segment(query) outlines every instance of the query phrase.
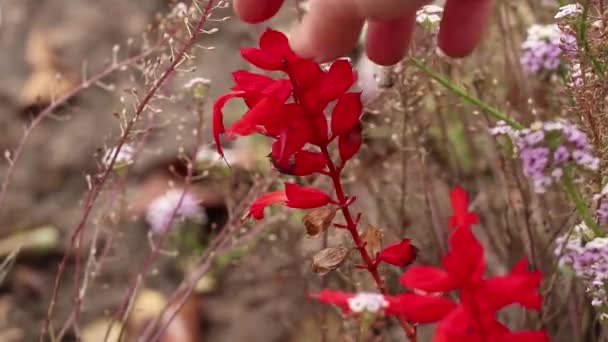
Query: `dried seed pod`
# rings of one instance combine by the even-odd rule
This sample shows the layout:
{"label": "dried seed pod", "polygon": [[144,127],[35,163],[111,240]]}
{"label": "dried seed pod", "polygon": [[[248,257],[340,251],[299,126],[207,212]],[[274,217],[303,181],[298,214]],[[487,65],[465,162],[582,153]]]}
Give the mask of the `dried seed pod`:
{"label": "dried seed pod", "polygon": [[366,244],[367,251],[373,256],[377,254],[382,248],[382,241],[384,237],[384,233],[382,229],[378,227],[372,225],[368,225],[365,229],[361,235],[361,237]]}
{"label": "dried seed pod", "polygon": [[308,236],[313,237],[325,231],[331,224],[336,215],[337,209],[328,207],[322,207],[310,211],[305,214],[302,221],[306,228],[307,234]]}
{"label": "dried seed pod", "polygon": [[340,266],[346,259],[348,255],[350,250],[346,247],[342,245],[326,248],[320,251],[313,256],[312,268],[314,272],[320,275],[324,275],[334,270]]}

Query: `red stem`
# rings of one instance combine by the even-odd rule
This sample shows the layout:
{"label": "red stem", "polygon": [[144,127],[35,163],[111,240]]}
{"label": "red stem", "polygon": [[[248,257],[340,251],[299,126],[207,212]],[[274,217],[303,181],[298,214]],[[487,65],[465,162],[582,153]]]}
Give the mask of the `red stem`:
{"label": "red stem", "polygon": [[[379,291],[384,295],[388,295],[384,282],[378,270],[378,266],[374,261],[365,247],[365,244],[357,229],[357,225],[349,209],[350,202],[344,192],[341,180],[341,169],[336,168],[326,147],[321,147],[321,151],[326,159],[329,171],[328,175],[332,180],[341,211],[346,221],[346,228],[349,231],[356,246],[359,251],[368,271],[374,279]],[[409,323],[404,317],[398,316],[398,319],[407,336],[411,342],[416,342],[417,338],[416,327]]]}
{"label": "red stem", "polygon": [[[364,268],[371,274],[375,281],[379,291],[384,295],[388,295],[384,282],[378,271],[377,263],[375,263],[365,247],[365,243],[357,230],[357,225],[360,217],[355,220],[350,212],[349,207],[353,202],[353,198],[349,198],[345,195],[341,181],[341,175],[344,165],[336,167],[326,146],[337,136],[333,136],[323,145],[319,146],[327,162],[329,173],[324,173],[331,178],[334,186],[340,209],[346,221],[346,228],[350,233],[355,244],[365,264]],[[416,327],[411,324],[402,316],[397,316],[400,323],[410,342],[416,342],[417,338]],[[294,80],[293,75],[287,70],[286,72],[293,85],[293,95],[296,103],[302,103],[298,89],[298,84]],[[315,130],[314,134],[319,134]],[[314,128],[314,122],[311,122]],[[325,139],[317,139],[320,141]]]}

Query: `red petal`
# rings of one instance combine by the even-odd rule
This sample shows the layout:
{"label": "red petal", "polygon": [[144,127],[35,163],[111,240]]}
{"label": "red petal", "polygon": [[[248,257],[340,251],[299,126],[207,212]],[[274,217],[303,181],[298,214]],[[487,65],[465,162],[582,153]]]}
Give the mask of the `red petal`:
{"label": "red petal", "polygon": [[344,313],[348,313],[350,310],[348,303],[348,300],[353,297],[353,294],[347,293],[342,291],[323,289],[319,293],[315,294],[311,294],[310,297],[318,300],[324,303],[336,305],[342,309]]}
{"label": "red petal", "polygon": [[321,95],[325,102],[328,102],[334,100],[346,92],[356,80],[356,75],[353,71],[350,62],[344,59],[336,61],[332,64],[321,85]]}
{"label": "red petal", "polygon": [[236,85],[233,89],[236,90],[242,90],[248,92],[259,92],[270,85],[275,81],[271,78],[267,76],[250,72],[243,70],[238,70],[240,71],[233,72],[232,75]]}
{"label": "red petal", "polygon": [[295,162],[293,171],[293,175],[300,176],[305,176],[313,174],[321,171],[326,168],[327,163],[326,159],[322,153],[303,150],[295,153]]}
{"label": "red petal", "polygon": [[286,201],[287,207],[304,209],[315,208],[323,206],[331,202],[330,196],[324,192],[318,189],[310,187],[305,187],[292,183],[285,183],[285,191],[287,198],[287,203]]}
{"label": "red petal", "polygon": [[450,228],[466,227],[470,227],[470,226],[478,223],[478,218],[476,213],[468,211],[468,196],[465,190],[459,187],[455,187],[450,193],[450,197],[452,209],[453,209],[454,215],[450,217]]}
{"label": "red petal", "polygon": [[263,89],[262,94],[271,96],[277,99],[282,102],[284,102],[288,99],[291,94],[292,90],[292,85],[290,81],[285,79],[280,79],[275,81],[274,81],[265,88]]}
{"label": "red petal", "polygon": [[262,195],[251,204],[247,217],[253,217],[258,220],[264,219],[264,210],[267,206],[278,203],[285,202],[287,198],[284,191],[276,191],[278,192],[273,192]]}
{"label": "red petal", "polygon": [[323,78],[324,73],[320,67],[317,63],[306,59],[298,59],[300,60],[294,61],[290,64],[290,75],[297,88],[306,89],[319,85]]}
{"label": "red petal", "polygon": [[490,306],[488,310],[496,310],[511,304],[517,303],[527,308],[537,310],[541,308],[542,304],[542,299],[538,291],[540,285],[542,280],[542,274],[539,272],[527,272],[527,259],[523,258],[514,268],[510,275],[493,277],[483,282],[482,287],[478,292],[483,292],[482,305]]}
{"label": "red petal", "polygon": [[436,329],[435,335],[432,340],[432,342],[450,342],[454,341],[481,342],[485,342],[478,330],[477,324],[463,307],[459,306],[445,317],[439,324]]}
{"label": "red petal", "polygon": [[243,97],[246,92],[242,92],[231,92],[222,96],[218,98],[214,104],[213,109],[213,136],[216,146],[218,153],[223,157],[224,155],[220,140],[219,138],[221,134],[225,133],[225,128],[223,122],[223,117],[222,108],[227,102],[229,100],[236,97]]}
{"label": "red petal", "polygon": [[463,286],[477,281],[481,279],[485,270],[485,266],[484,251],[483,247],[475,237],[470,229],[465,227],[460,227],[454,231],[450,238],[450,243],[451,249],[448,254],[444,257],[443,264],[450,277]]}
{"label": "red petal", "polygon": [[339,136],[338,145],[339,153],[343,165],[354,156],[359,150],[361,146],[363,141],[362,132],[362,126],[359,122],[349,133]]}
{"label": "red petal", "polygon": [[452,290],[456,288],[457,284],[455,284],[446,272],[437,268],[429,266],[411,266],[408,270],[404,272],[400,278],[400,281],[403,286],[407,288],[421,290],[430,293],[443,292]]}
{"label": "red petal", "polygon": [[416,257],[418,251],[416,247],[412,245],[410,239],[403,239],[402,241],[388,246],[381,251],[378,257],[378,260],[383,261],[389,264],[401,267],[405,267],[414,261]]}
{"label": "red petal", "polygon": [[420,323],[429,323],[436,322],[442,319],[451,312],[457,308],[457,304],[451,300],[438,296],[426,296],[409,293],[398,295],[387,298],[389,305],[386,311],[389,314],[404,315],[408,321]]}
{"label": "red petal", "polygon": [[332,135],[336,136],[340,136],[352,130],[354,126],[358,123],[361,115],[363,106],[361,100],[361,93],[347,93],[340,96],[333,110],[332,114],[331,125]]}
{"label": "red petal", "polygon": [[254,107],[249,110],[238,120],[231,125],[227,130],[228,134],[235,135],[246,136],[257,132],[264,133],[268,130],[264,126],[270,125],[281,118],[280,113],[283,107],[282,103],[271,97],[265,97],[257,103]]}
{"label": "red petal", "polygon": [[274,71],[275,70],[282,70],[285,66],[285,64],[281,57],[272,55],[260,49],[254,48],[241,48],[240,52],[244,59],[250,63],[262,69]]}
{"label": "red petal", "polygon": [[293,52],[290,47],[287,37],[282,32],[271,29],[267,29],[262,35],[260,39],[260,48],[264,51],[268,53],[273,55],[287,57],[293,54]]}

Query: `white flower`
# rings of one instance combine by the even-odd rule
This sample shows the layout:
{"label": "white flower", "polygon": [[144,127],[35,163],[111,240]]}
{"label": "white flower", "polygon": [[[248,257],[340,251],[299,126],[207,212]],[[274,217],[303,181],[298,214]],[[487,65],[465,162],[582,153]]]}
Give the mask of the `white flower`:
{"label": "white flower", "polygon": [[203,77],[197,77],[193,78],[184,85],[184,88],[187,89],[191,89],[195,87],[196,86],[207,86],[212,82],[208,79]]}
{"label": "white flower", "polygon": [[596,238],[592,240],[585,245],[585,248],[589,250],[595,249],[599,250],[603,250],[607,248],[608,246],[608,238],[602,237],[604,238]]}
{"label": "white flower", "polygon": [[206,223],[207,218],[199,204],[199,200],[192,194],[180,189],[171,189],[163,195],[157,198],[148,206],[146,213],[146,219],[154,233],[160,234],[165,232],[171,227],[173,222],[184,219],[189,219],[196,220],[202,223]]}
{"label": "white flower", "polygon": [[575,4],[571,4],[560,7],[557,14],[556,14],[554,18],[556,19],[560,19],[566,17],[573,16],[577,16],[577,15],[582,13],[583,9],[581,5],[577,3]]}
{"label": "white flower", "polygon": [[416,19],[417,23],[422,24],[427,23],[433,25],[440,22],[443,12],[443,7],[435,5],[426,5],[416,12]]}
{"label": "white flower", "polygon": [[365,292],[357,293],[354,297],[348,299],[348,303],[349,307],[352,312],[359,313],[365,311],[375,313],[384,308],[388,307],[388,303],[382,294]]}
{"label": "white flower", "polygon": [[185,3],[181,2],[178,2],[173,8],[171,15],[172,16],[180,18],[184,18],[188,13],[188,7]]}
{"label": "white flower", "polygon": [[[113,167],[116,168],[124,167],[133,163],[133,157],[135,153],[135,149],[129,144],[126,143],[121,146],[115,159]],[[113,147],[115,148],[108,149],[104,155],[102,162],[106,168],[109,167],[112,160],[114,156],[117,152],[117,147]]]}

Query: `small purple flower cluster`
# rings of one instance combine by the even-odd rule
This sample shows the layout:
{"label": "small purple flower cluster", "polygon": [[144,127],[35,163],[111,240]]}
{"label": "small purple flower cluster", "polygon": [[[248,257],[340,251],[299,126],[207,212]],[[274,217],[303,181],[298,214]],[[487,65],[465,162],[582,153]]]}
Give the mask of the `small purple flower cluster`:
{"label": "small purple flower cluster", "polygon": [[158,234],[163,234],[170,230],[174,223],[187,219],[199,222],[203,224],[207,222],[207,217],[199,204],[200,200],[192,193],[181,189],[171,189],[161,196],[152,201],[148,207],[146,213],[146,219],[153,233]]}
{"label": "small purple flower cluster", "polygon": [[587,170],[596,171],[599,167],[599,158],[594,156],[592,147],[586,134],[574,125],[562,120],[533,124],[530,128],[519,130],[513,129],[503,121],[498,121],[497,126],[491,129],[492,135],[505,135],[509,136],[517,148],[523,165],[523,174],[532,181],[535,192],[544,193],[549,186],[561,179],[564,173],[564,167],[568,164],[572,164]]}
{"label": "small purple flower cluster", "polygon": [[579,223],[570,234],[566,234],[561,236],[556,239],[556,246],[554,253],[558,258],[561,266],[570,267],[578,277],[582,279],[585,285],[587,294],[590,296],[592,305],[596,307],[604,307],[608,304],[606,294],[606,286],[608,278],[608,238],[602,237],[588,238],[593,235],[584,223]]}
{"label": "small purple flower cluster", "polygon": [[522,44],[523,53],[521,57],[520,61],[525,71],[529,73],[538,73],[542,71],[556,71],[560,65],[561,49],[561,43],[562,33],[557,25],[541,25],[535,24],[530,27],[527,32],[527,38]]}

